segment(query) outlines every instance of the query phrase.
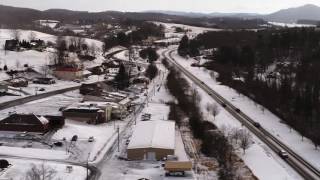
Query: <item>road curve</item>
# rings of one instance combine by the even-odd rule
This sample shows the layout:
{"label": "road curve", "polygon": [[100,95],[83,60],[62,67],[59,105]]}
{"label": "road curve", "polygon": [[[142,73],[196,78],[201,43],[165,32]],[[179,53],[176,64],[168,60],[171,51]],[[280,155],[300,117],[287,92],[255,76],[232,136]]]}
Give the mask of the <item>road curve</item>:
{"label": "road curve", "polygon": [[181,72],[196,84],[202,89],[218,103],[225,106],[224,108],[233,116],[245,126],[253,133],[262,141],[271,148],[274,152],[278,153],[280,150],[284,150],[288,152],[290,158],[283,159],[304,178],[308,180],[320,180],[320,171],[291,149],[283,143],[262,127],[258,128],[253,125],[255,121],[242,112],[238,110],[239,109],[229,102],[215,91],[213,90],[203,82],[195,76],[174,60],[172,54],[176,49],[173,50],[168,50],[163,52],[162,55],[168,59],[170,63],[180,70]]}

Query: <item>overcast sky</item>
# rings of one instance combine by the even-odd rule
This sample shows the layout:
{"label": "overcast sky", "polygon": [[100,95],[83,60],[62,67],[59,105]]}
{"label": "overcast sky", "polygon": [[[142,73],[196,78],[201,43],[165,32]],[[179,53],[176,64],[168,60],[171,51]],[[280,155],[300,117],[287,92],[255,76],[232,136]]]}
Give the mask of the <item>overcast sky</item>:
{"label": "overcast sky", "polygon": [[0,0],[0,4],[33,8],[43,10],[53,8],[59,8],[75,10],[94,11],[116,10],[119,11],[134,11],[157,10],[172,10],[177,11],[200,12],[208,13],[211,12],[239,12],[262,13],[270,13],[284,8],[295,7],[307,4],[314,4],[320,6],[320,0]]}

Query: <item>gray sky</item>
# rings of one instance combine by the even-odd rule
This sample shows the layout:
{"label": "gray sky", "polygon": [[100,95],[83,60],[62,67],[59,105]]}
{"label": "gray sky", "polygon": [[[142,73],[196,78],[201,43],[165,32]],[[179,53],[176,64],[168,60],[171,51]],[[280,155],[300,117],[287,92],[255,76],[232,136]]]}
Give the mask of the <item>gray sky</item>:
{"label": "gray sky", "polygon": [[96,11],[114,10],[121,11],[133,11],[156,10],[172,10],[177,11],[200,12],[208,13],[211,12],[239,12],[264,13],[270,13],[285,8],[300,6],[306,4],[314,4],[320,6],[320,0],[0,0],[0,4],[21,7],[28,7],[43,10],[53,8],[59,8],[75,10]]}

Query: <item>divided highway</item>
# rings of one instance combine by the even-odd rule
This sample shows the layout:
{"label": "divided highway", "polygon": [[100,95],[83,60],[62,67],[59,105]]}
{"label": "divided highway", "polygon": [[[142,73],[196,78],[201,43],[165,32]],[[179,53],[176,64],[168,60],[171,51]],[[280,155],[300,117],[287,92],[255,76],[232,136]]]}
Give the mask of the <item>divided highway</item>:
{"label": "divided highway", "polygon": [[168,50],[163,52],[162,55],[168,59],[170,63],[180,70],[180,71],[202,89],[218,103],[224,107],[227,111],[244,125],[262,141],[267,145],[275,152],[277,153],[282,150],[286,151],[290,157],[283,159],[304,178],[308,180],[320,180],[320,171],[283,143],[262,127],[258,127],[254,126],[255,121],[242,112],[236,107],[221,96],[200,80],[178,63],[173,59],[172,54],[176,49],[173,50]]}

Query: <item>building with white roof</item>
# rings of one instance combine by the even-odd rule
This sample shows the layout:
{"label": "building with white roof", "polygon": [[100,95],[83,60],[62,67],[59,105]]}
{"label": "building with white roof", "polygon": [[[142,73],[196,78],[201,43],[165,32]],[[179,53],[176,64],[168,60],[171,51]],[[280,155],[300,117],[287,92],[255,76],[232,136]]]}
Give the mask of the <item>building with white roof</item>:
{"label": "building with white roof", "polygon": [[160,160],[168,155],[174,155],[175,145],[175,121],[163,121],[159,120],[157,121],[142,121],[137,124],[135,128],[129,144],[127,148],[127,155],[128,159],[133,160]]}

